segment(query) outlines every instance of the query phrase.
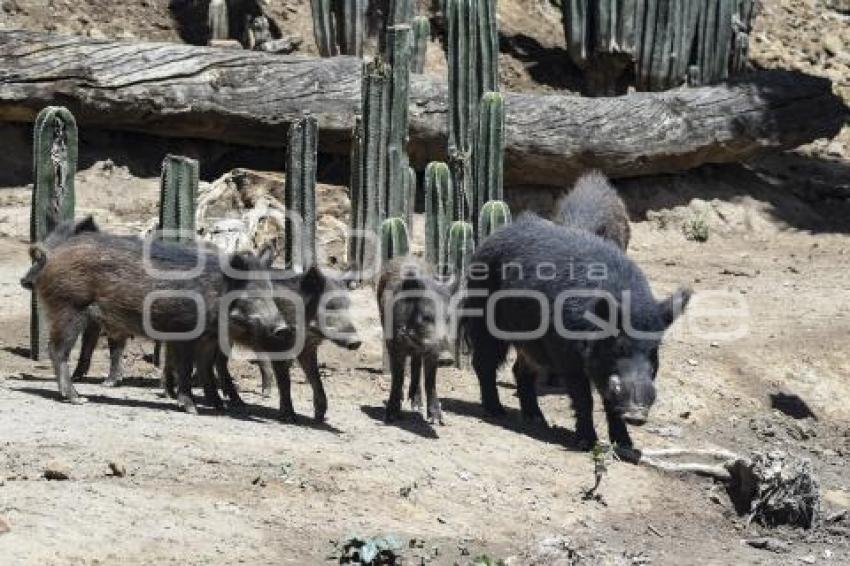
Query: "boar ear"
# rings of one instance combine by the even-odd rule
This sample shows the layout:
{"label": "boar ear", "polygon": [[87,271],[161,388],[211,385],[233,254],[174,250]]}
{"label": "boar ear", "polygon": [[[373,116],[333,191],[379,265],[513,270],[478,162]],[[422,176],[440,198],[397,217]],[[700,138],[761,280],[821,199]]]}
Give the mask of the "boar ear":
{"label": "boar ear", "polygon": [[692,294],[692,289],[681,287],[670,296],[659,303],[660,314],[665,327],[669,327],[683,313],[691,298]]}
{"label": "boar ear", "polygon": [[92,215],[87,215],[75,225],[74,230],[74,234],[78,234],[86,232],[99,232],[99,228],[95,223]]}
{"label": "boar ear", "polygon": [[47,250],[44,245],[40,243],[37,243],[30,246],[28,250],[29,255],[33,263],[38,264],[42,264],[46,262],[47,258]]}
{"label": "boar ear", "polygon": [[325,277],[318,266],[312,264],[304,274],[301,283],[301,291],[307,294],[320,294],[324,291],[325,285]]}
{"label": "boar ear", "polygon": [[258,256],[258,260],[260,264],[263,268],[267,269],[271,268],[272,264],[276,257],[276,250],[272,244],[266,244],[260,252]]}

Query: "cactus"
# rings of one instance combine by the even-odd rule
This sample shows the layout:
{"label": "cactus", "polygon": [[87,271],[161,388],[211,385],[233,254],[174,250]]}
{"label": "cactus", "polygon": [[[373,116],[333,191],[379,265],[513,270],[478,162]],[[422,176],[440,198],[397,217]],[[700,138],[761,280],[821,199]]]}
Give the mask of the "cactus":
{"label": "cactus", "polygon": [[480,212],[486,202],[496,200],[503,200],[503,167],[504,145],[504,101],[502,95],[497,92],[486,92],[482,98],[479,108],[478,130],[475,142],[475,206],[472,212],[472,218],[477,219]]}
{"label": "cactus", "polygon": [[454,214],[454,199],[455,195],[452,185],[450,169],[444,162],[431,162],[427,167],[425,173],[425,191],[426,259],[434,265],[443,266],[447,265],[446,251],[448,230]]}
{"label": "cactus", "polygon": [[[315,196],[317,160],[318,124],[315,117],[307,116],[291,124],[288,138],[284,202],[287,212],[287,235],[284,248],[284,255],[287,266],[296,271],[303,272],[316,263],[316,200]],[[299,230],[293,230],[293,215],[300,220],[301,225]]]}
{"label": "cactus", "polygon": [[399,24],[389,28],[387,34],[388,63],[390,67],[388,132],[387,145],[387,173],[386,206],[387,216],[405,216],[406,212],[405,202],[406,198],[405,179],[408,173],[408,160],[407,155],[409,92],[412,29],[408,24]]}
{"label": "cactus", "polygon": [[565,30],[570,58],[584,71],[587,93],[593,95],[621,94],[628,88],[630,76],[634,75],[633,85],[639,90],[664,90],[684,84],[709,84],[721,81],[744,68],[753,12],[751,0],[568,0],[563,3]]}
{"label": "cactus", "polygon": [[417,16],[412,20],[413,40],[411,68],[411,72],[415,74],[424,74],[427,57],[427,49],[430,38],[430,22],[428,18],[424,16]]}
{"label": "cactus", "polygon": [[333,11],[333,0],[311,0],[312,17],[315,42],[321,57],[331,57],[339,54],[339,49],[336,42],[337,34]]}
{"label": "cactus", "polygon": [[404,179],[404,220],[412,232],[413,226],[413,216],[415,209],[416,197],[416,193],[418,182],[416,171],[408,165]]}
{"label": "cactus", "polygon": [[[38,114],[34,128],[33,168],[34,180],[30,220],[30,237],[32,244],[42,240],[62,221],[74,218],[75,198],[74,182],[77,168],[78,146],[78,132],[74,116],[64,107],[47,107]],[[47,323],[43,309],[39,304],[36,293],[31,294],[31,358],[36,361],[46,357],[48,344]]]}
{"label": "cactus", "polygon": [[211,0],[208,6],[208,18],[209,40],[225,40],[230,38],[229,25],[229,19],[228,8],[226,0]]}
{"label": "cactus", "polygon": [[366,17],[368,9],[368,0],[337,0],[334,4],[334,15],[337,40],[337,49],[339,54],[363,57],[365,40],[367,34]]}
{"label": "cactus", "polygon": [[456,277],[463,277],[470,263],[472,255],[475,249],[475,238],[473,225],[465,221],[455,221],[450,225],[447,236],[447,250],[446,254],[448,261],[448,266],[451,274]]}
{"label": "cactus", "polygon": [[396,257],[408,255],[409,251],[409,238],[407,226],[404,220],[398,217],[392,217],[385,220],[381,225],[380,233],[381,251],[382,262],[384,263]]}
{"label": "cactus", "polygon": [[504,201],[498,200],[490,200],[481,209],[478,224],[478,232],[479,242],[484,240],[501,227],[511,223],[512,218],[509,206]]}
{"label": "cactus", "polygon": [[171,241],[190,241],[194,239],[195,229],[195,213],[199,179],[199,165],[197,161],[186,157],[171,155],[167,155],[162,164],[160,190],[159,228],[162,232],[163,239]]}
{"label": "cactus", "polygon": [[448,20],[449,111],[450,115],[449,130],[449,151],[455,150],[463,152],[471,149],[471,135],[473,127],[475,109],[482,93],[476,83],[476,72],[478,51],[475,47],[476,20],[471,13],[477,4],[474,0],[446,0],[446,16]]}
{"label": "cactus", "polygon": [[377,234],[380,224],[386,216],[386,202],[387,140],[389,129],[389,66],[379,59],[363,63],[362,80],[362,117],[355,129],[351,154],[352,182],[352,229],[360,232],[361,236],[352,236],[348,248],[353,252],[349,259],[350,267],[359,271],[372,264],[363,234]]}

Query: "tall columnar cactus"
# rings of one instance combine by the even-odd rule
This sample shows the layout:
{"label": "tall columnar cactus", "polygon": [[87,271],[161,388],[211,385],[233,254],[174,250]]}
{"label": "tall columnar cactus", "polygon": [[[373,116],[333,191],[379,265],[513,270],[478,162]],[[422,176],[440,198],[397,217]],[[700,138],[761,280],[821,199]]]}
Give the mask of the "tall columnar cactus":
{"label": "tall columnar cactus", "polygon": [[[34,128],[33,170],[34,180],[30,221],[30,238],[32,243],[43,240],[60,222],[74,218],[75,202],[74,181],[77,167],[78,147],[78,132],[74,116],[64,107],[47,107],[38,114]],[[31,298],[31,357],[35,360],[43,359],[47,354],[48,340],[46,319],[35,292]]]}
{"label": "tall columnar cactus", "polygon": [[470,264],[471,259],[475,249],[475,238],[474,229],[472,223],[458,220],[454,222],[450,225],[447,237],[447,254],[448,266],[452,275],[462,278]]}
{"label": "tall columnar cactus", "polygon": [[[352,186],[352,207],[356,214],[352,214],[353,228],[363,234],[377,234],[381,223],[386,218],[387,172],[387,143],[389,131],[389,95],[390,67],[379,59],[363,63],[362,82],[362,121],[359,130],[355,132],[354,141],[359,147],[352,149],[352,171],[352,180],[358,183],[356,187]],[[366,239],[357,236],[353,241],[354,255],[349,258],[352,269],[362,270],[372,265],[373,258]]]}
{"label": "tall columnar cactus", "polygon": [[430,38],[430,22],[427,16],[417,16],[412,20],[413,40],[413,49],[411,67],[411,72],[415,74],[424,74],[427,57],[427,49]]}
{"label": "tall columnar cactus", "polygon": [[171,241],[190,241],[194,239],[195,231],[195,216],[199,179],[199,163],[195,160],[184,156],[167,155],[162,164],[160,191],[159,228],[162,232],[162,238]]}
{"label": "tall columnar cactus", "polygon": [[625,93],[631,79],[638,90],[662,90],[678,86],[686,82],[694,84],[708,84],[721,81],[744,68],[753,11],[753,0],[568,0],[563,3],[565,29],[570,57],[585,73],[587,93],[593,95]]}
{"label": "tall columnar cactus", "polygon": [[454,203],[455,193],[453,188],[450,170],[447,164],[440,162],[431,162],[427,167],[425,173],[425,187],[426,259],[434,265],[443,266],[447,265],[446,252],[448,248],[447,240],[449,227],[454,217]]}
{"label": "tall columnar cactus", "polygon": [[416,171],[411,167],[407,167],[404,186],[404,218],[407,226],[412,230],[413,228],[413,215],[415,210],[416,194],[418,181]]}
{"label": "tall columnar cactus", "polygon": [[311,5],[314,35],[315,40],[320,56],[325,57],[335,56],[339,54],[339,49],[336,42],[337,36],[333,7],[334,0],[311,0]]}
{"label": "tall columnar cactus", "polygon": [[228,8],[226,0],[210,0],[208,7],[208,25],[210,34],[209,36],[210,40],[225,40],[230,38]]}
{"label": "tall columnar cactus", "polygon": [[389,86],[389,112],[387,150],[387,201],[386,206],[387,216],[404,216],[406,212],[405,202],[406,198],[405,185],[405,178],[408,173],[408,159],[407,155],[410,70],[412,47],[412,30],[408,24],[398,24],[389,28],[387,34],[387,53],[391,79]]}
{"label": "tall columnar cactus", "polygon": [[478,228],[478,237],[480,242],[490,236],[493,232],[506,225],[511,223],[512,219],[510,208],[504,201],[498,200],[491,200],[484,204],[479,215]]}
{"label": "tall columnar cactus", "polygon": [[486,92],[482,98],[479,108],[478,130],[475,142],[475,206],[472,217],[476,219],[486,202],[496,200],[503,200],[503,177],[505,113],[503,96],[497,92]]}
{"label": "tall columnar cactus", "polygon": [[359,266],[363,253],[364,240],[361,235],[365,228],[365,224],[367,201],[362,180],[362,172],[363,174],[361,151],[363,147],[363,122],[361,116],[356,116],[352,136],[350,152],[350,176],[349,189],[351,213],[350,218],[350,234],[348,240],[348,265],[353,268]]}
{"label": "tall columnar cactus", "polygon": [[[288,139],[284,202],[287,212],[287,231],[284,252],[286,264],[295,271],[304,271],[316,263],[316,200],[315,196],[317,164],[318,130],[318,123],[315,117],[308,116],[293,123],[290,128]],[[294,229],[295,223],[300,220],[300,227]]]}
{"label": "tall columnar cactus", "polygon": [[351,55],[359,57],[363,56],[367,30],[366,16],[368,9],[369,0],[337,0],[334,4],[334,15],[338,47],[338,53],[346,55]]}
{"label": "tall columnar cactus", "polygon": [[381,259],[384,263],[396,257],[404,256],[409,254],[409,235],[406,223],[402,218],[395,217],[385,219],[381,226],[380,233]]}
{"label": "tall columnar cactus", "polygon": [[383,28],[382,32],[379,36],[378,48],[381,53],[386,53],[389,43],[388,33],[391,28],[398,25],[407,25],[411,24],[415,11],[414,6],[415,0],[384,0],[379,3],[387,9],[384,15]]}

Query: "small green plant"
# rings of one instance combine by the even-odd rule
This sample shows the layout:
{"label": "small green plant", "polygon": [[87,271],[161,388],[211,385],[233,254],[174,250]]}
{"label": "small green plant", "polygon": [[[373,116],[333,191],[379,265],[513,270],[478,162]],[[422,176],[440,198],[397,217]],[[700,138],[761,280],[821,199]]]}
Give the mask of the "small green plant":
{"label": "small green plant", "polygon": [[602,498],[598,491],[604,478],[607,474],[610,464],[614,458],[614,447],[605,443],[597,442],[592,449],[590,454],[594,469],[594,485],[584,493],[583,499],[603,502]]}
{"label": "small green plant", "polygon": [[705,217],[705,215],[697,215],[687,220],[683,226],[683,232],[687,240],[703,243],[709,240],[709,226]]}
{"label": "small green plant", "polygon": [[501,559],[495,559],[485,554],[486,555],[480,555],[473,560],[472,566],[505,566],[505,561]]}

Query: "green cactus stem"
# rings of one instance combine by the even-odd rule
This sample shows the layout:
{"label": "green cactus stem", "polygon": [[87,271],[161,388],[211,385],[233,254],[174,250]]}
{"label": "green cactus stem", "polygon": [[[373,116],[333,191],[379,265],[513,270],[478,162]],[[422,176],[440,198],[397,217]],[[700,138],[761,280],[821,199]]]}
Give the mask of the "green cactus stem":
{"label": "green cactus stem", "polygon": [[427,50],[431,32],[429,19],[425,16],[418,16],[412,19],[413,41],[413,50],[411,66],[411,72],[415,74],[424,74],[427,58]]}
{"label": "green cactus stem", "polygon": [[388,62],[390,67],[389,98],[389,113],[387,147],[387,186],[386,191],[387,201],[385,207],[388,217],[396,216],[404,217],[406,213],[406,205],[405,178],[408,173],[408,159],[407,155],[410,69],[412,46],[412,30],[408,24],[399,24],[389,28],[387,34]]}
{"label": "green cactus stem", "polygon": [[409,255],[409,235],[406,223],[402,218],[397,217],[388,218],[382,223],[380,231],[381,253],[382,264],[394,258]]}
{"label": "green cactus stem", "polygon": [[478,232],[479,242],[484,240],[497,230],[506,225],[510,224],[512,220],[511,212],[509,207],[504,201],[498,200],[491,200],[484,204],[481,210],[478,223]]}
{"label": "green cactus stem", "polygon": [[469,265],[475,249],[475,237],[473,225],[471,223],[463,221],[455,221],[450,225],[447,237],[447,249],[448,266],[453,277],[463,277]]}
{"label": "green cactus stem", "polygon": [[[75,189],[74,184],[77,167],[78,149],[78,132],[75,118],[66,108],[51,106],[38,113],[34,127],[33,170],[34,182],[30,220],[30,239],[32,243],[40,242],[62,221],[73,219],[75,208]],[[31,356],[34,361],[44,359],[48,354],[48,327],[44,309],[40,306],[36,293],[32,293],[30,325]]]}
{"label": "green cactus stem", "polygon": [[163,161],[161,173],[160,192],[159,225],[163,239],[170,241],[190,241],[194,239],[195,231],[195,214],[199,180],[199,165],[197,161],[184,156],[168,155]]}
{"label": "green cactus stem", "polygon": [[208,7],[208,18],[209,36],[210,40],[223,40],[230,39],[228,7],[225,0],[210,0]]}
{"label": "green cactus stem", "polygon": [[333,11],[333,0],[311,0],[311,5],[314,36],[317,48],[321,57],[329,57],[339,55],[339,50],[336,40],[337,34]]}
{"label": "green cactus stem", "polygon": [[[290,129],[288,138],[284,202],[287,212],[287,232],[284,249],[284,256],[287,266],[296,271],[303,272],[316,263],[316,199],[315,195],[316,183],[318,137],[318,123],[315,117],[307,116],[293,123]],[[294,223],[300,220],[300,227],[296,228]]]}
{"label": "green cactus stem", "polygon": [[447,164],[440,162],[433,162],[428,164],[425,173],[425,207],[426,259],[434,265],[443,266],[447,265],[446,251],[448,250],[447,243],[448,230],[454,216],[454,201],[455,193],[453,189],[450,169]]}
{"label": "green cactus stem", "polygon": [[505,133],[505,112],[503,96],[497,92],[486,92],[482,98],[479,108],[478,130],[475,145],[475,205],[472,218],[477,218],[485,203],[489,201],[503,200],[503,172]]}

